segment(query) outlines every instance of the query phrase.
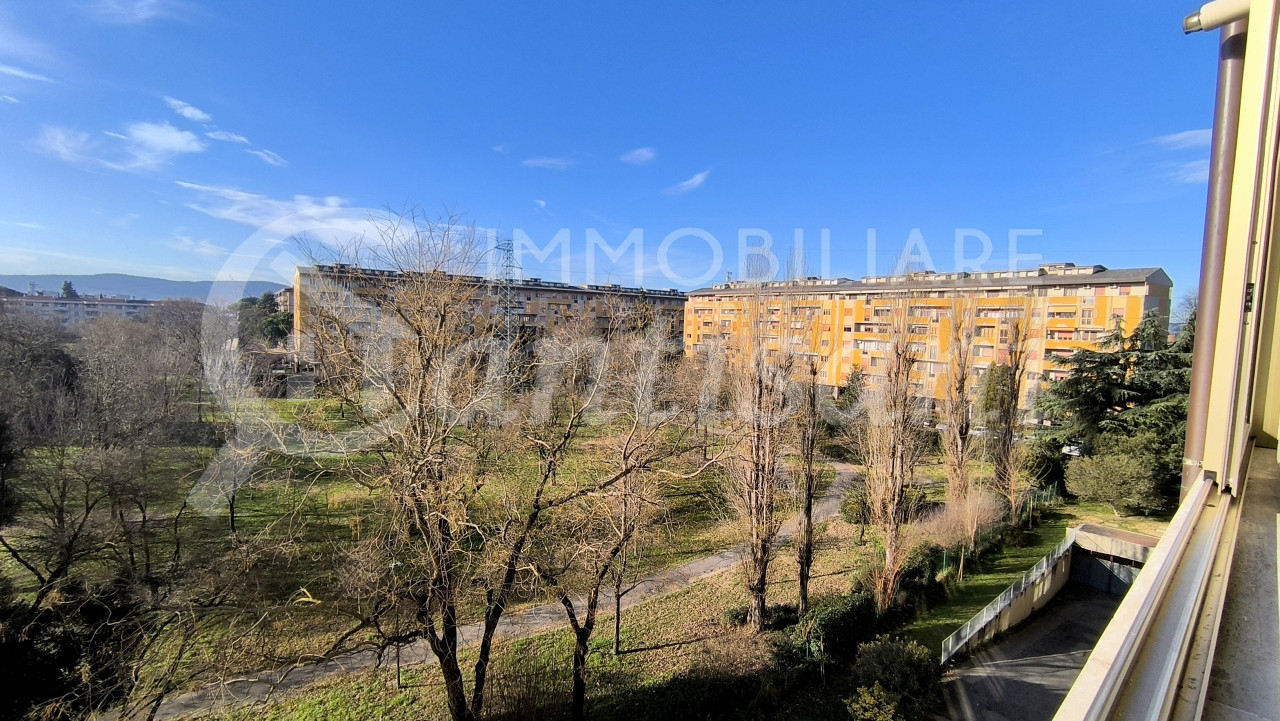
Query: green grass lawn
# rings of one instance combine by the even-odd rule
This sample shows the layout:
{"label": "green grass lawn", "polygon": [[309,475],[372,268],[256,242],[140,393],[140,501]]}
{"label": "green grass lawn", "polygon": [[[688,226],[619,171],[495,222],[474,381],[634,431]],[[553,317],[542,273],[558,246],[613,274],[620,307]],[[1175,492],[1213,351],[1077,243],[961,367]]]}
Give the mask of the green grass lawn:
{"label": "green grass lawn", "polygon": [[[740,573],[717,574],[678,592],[643,603],[624,613],[622,635],[625,654],[616,658],[607,651],[612,624],[606,608],[591,644],[588,672],[589,715],[601,720],[667,718],[709,704],[729,716],[766,698],[778,717],[809,719],[838,717],[849,675],[833,665],[820,681],[806,681],[792,687],[771,672],[770,642],[786,630],[753,635],[744,629],[725,627],[721,620],[726,610],[746,602]],[[397,688],[393,668],[326,680],[318,685],[288,693],[269,706],[238,709],[220,717],[229,721],[301,721],[374,718],[403,721],[444,716],[439,670],[415,667],[405,675],[409,688]],[[1011,544],[989,552],[983,564],[975,565],[950,599],[902,630],[909,637],[938,650],[942,640],[991,601],[1063,539],[1067,528],[1085,522],[1108,523],[1109,509],[1069,503],[1046,511],[1019,547]],[[531,638],[499,644],[495,651],[494,696],[509,694],[513,703],[566,698],[568,691],[569,631],[561,629]],[[859,530],[837,517],[823,526],[814,579],[815,595],[847,593],[850,574],[871,546],[858,542]],[[794,556],[785,550],[779,553],[771,577],[770,603],[792,603],[795,586]],[[1159,535],[1164,522],[1160,519],[1120,519],[1134,530]],[[698,504],[704,491],[695,484],[673,502]],[[468,669],[474,658],[474,648],[462,653]],[[692,551],[692,543],[674,553]]]}
{"label": "green grass lawn", "polygon": [[1046,511],[1027,538],[1028,543],[1022,547],[1006,546],[975,567],[967,564],[965,579],[948,601],[934,608],[904,629],[904,634],[934,650],[940,650],[942,641],[980,611],[1064,539],[1067,528],[1092,523],[1159,537],[1168,523],[1169,516],[1119,517],[1103,504],[1074,501]]}
{"label": "green grass lawn", "polygon": [[1006,545],[1000,552],[991,553],[979,564],[967,564],[965,579],[949,599],[903,629],[903,634],[933,650],[940,650],[942,641],[981,610],[1064,539],[1068,526],[1079,522],[1067,508],[1048,510],[1034,529],[1027,534],[1027,544],[1023,546]]}

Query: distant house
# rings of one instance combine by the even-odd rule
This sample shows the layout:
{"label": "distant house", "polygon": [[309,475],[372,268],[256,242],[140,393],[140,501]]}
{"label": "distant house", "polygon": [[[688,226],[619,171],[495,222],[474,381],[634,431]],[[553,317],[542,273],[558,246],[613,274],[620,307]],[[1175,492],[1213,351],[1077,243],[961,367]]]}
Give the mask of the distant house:
{"label": "distant house", "polygon": [[143,315],[155,305],[155,301],[135,299],[129,297],[97,295],[68,298],[60,296],[37,294],[11,296],[0,292],[0,301],[7,310],[30,313],[42,318],[58,320],[64,327],[72,328],[81,326],[105,316],[138,317]]}

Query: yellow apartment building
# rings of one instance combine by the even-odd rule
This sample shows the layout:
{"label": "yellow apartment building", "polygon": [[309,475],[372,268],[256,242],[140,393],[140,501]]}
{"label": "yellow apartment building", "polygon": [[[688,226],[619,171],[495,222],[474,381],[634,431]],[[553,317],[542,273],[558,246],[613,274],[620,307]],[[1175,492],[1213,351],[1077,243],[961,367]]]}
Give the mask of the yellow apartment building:
{"label": "yellow apartment building", "polygon": [[760,283],[731,282],[689,292],[684,311],[684,346],[688,355],[720,344],[733,356],[754,340],[774,349],[789,341],[792,350],[817,361],[820,383],[836,388],[844,384],[855,368],[873,377],[882,366],[889,326],[895,310],[908,314],[909,333],[918,362],[913,372],[913,384],[925,396],[941,400],[948,366],[953,323],[957,314],[973,316],[972,364],[977,377],[1008,355],[1012,325],[1025,317],[1026,391],[1032,393],[1044,382],[1067,375],[1059,361],[1081,347],[1092,347],[1119,322],[1126,331],[1135,327],[1145,312],[1155,310],[1168,322],[1172,282],[1161,268],[1116,269],[1058,263],[1025,270],[939,273],[926,271],[856,280],[814,278]]}

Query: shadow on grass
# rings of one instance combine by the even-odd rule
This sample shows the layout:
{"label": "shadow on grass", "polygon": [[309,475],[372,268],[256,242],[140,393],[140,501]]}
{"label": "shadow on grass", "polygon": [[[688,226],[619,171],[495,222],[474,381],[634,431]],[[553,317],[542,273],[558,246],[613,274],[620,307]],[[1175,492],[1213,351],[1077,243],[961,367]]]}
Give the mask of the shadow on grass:
{"label": "shadow on grass", "polygon": [[736,672],[726,669],[696,668],[660,682],[636,687],[624,683],[625,688],[604,698],[596,698],[589,708],[589,717],[601,721],[665,721],[670,719],[712,720],[725,719],[847,719],[840,694],[847,695],[847,683],[838,683],[829,674],[826,680],[818,672],[798,673],[775,669]]}
{"label": "shadow on grass", "polygon": [[673,648],[681,647],[711,639],[713,636],[706,635],[684,640],[676,641],[660,644],[620,650],[619,655],[622,656]]}

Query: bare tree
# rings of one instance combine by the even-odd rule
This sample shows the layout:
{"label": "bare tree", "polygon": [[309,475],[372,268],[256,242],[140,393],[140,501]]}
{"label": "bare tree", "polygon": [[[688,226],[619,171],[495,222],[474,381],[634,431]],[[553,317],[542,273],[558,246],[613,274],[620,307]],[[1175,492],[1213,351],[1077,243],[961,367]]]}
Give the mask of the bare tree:
{"label": "bare tree", "polygon": [[172,511],[188,479],[175,478],[168,464],[183,460],[172,444],[173,428],[188,417],[188,407],[179,400],[190,391],[190,363],[167,337],[167,324],[109,318],[93,323],[70,349],[74,359],[44,358],[39,343],[20,352],[33,361],[21,369],[38,404],[24,407],[20,426],[38,452],[24,455],[14,467],[15,510],[11,519],[0,520],[0,546],[29,595],[2,604],[8,617],[0,621],[19,638],[31,640],[23,660],[29,668],[60,671],[26,700],[42,718],[73,718],[118,704],[124,718],[153,716],[163,697],[208,668],[187,653],[209,623],[208,608],[221,602],[224,585],[210,582],[204,570],[217,563],[191,557],[181,509]]}
{"label": "bare tree", "polygon": [[1008,501],[1010,518],[1015,523],[1019,522],[1022,506],[1029,484],[1025,466],[1025,454],[1017,451],[1019,443],[1017,436],[1022,426],[1022,404],[1024,392],[1031,319],[1029,300],[1020,307],[1007,310],[1001,320],[999,350],[1003,377],[1000,382],[994,384],[995,394],[989,401],[993,407],[991,452],[995,487]]}
{"label": "bare tree", "polygon": [[963,579],[966,552],[972,547],[978,530],[976,525],[978,514],[967,512],[971,505],[970,497],[975,491],[975,483],[968,466],[970,458],[971,394],[973,366],[972,359],[973,348],[975,304],[971,296],[964,296],[952,301],[950,309],[946,382],[942,405],[943,428],[940,435],[944,461],[947,473],[947,500],[949,505],[966,511],[957,516],[968,524],[962,545],[958,576]]}
{"label": "bare tree", "polygon": [[749,599],[747,625],[755,631],[763,630],[766,620],[766,598],[769,566],[774,557],[776,536],[780,526],[776,506],[783,479],[782,459],[788,409],[787,392],[793,370],[794,357],[784,351],[779,352],[779,358],[770,358],[767,349],[757,347],[736,371],[734,381],[735,406],[744,426],[739,443],[739,453],[728,463],[731,497],[746,528],[747,556],[744,568]]}
{"label": "bare tree", "polygon": [[[541,543],[533,544],[529,553],[535,575],[547,585],[562,604],[575,637],[571,715],[576,721],[585,717],[586,663],[604,582],[614,573],[616,643],[621,605],[621,584],[628,551],[634,548],[636,540],[660,514],[664,480],[692,477],[706,470],[718,458],[694,460],[691,468],[673,468],[672,460],[700,450],[695,409],[681,402],[690,396],[691,387],[676,369],[677,363],[667,357],[669,332],[665,323],[650,323],[646,330],[613,336],[605,376],[597,382],[608,386],[601,403],[603,440],[599,452],[589,455],[599,461],[579,482],[567,481],[566,486],[592,489],[575,502],[555,509]],[[613,315],[615,321],[626,320],[626,315]]]}
{"label": "bare tree", "polygon": [[201,332],[206,306],[202,303],[190,300],[166,300],[156,304],[146,316],[146,322],[156,327],[161,341],[171,356],[177,378],[188,386],[186,393],[195,392],[196,422],[203,422],[205,388],[201,350]]}
{"label": "bare tree", "polygon": [[949,314],[949,325],[946,383],[941,406],[941,415],[945,427],[941,435],[943,455],[947,473],[947,498],[952,501],[962,501],[971,488],[968,465],[969,455],[969,436],[971,421],[971,393],[973,366],[972,362],[975,306],[971,297],[962,297],[952,302]]}
{"label": "bare tree", "polygon": [[892,301],[886,336],[883,375],[872,374],[870,385],[863,393],[863,409],[867,417],[859,426],[862,436],[861,445],[866,461],[865,495],[871,524],[877,529],[883,555],[874,572],[874,589],[878,609],[883,612],[894,602],[913,542],[902,529],[909,519],[909,509],[904,495],[914,476],[914,470],[925,451],[924,434],[925,410],[912,384],[912,370],[919,356],[918,340],[912,336],[907,298],[901,297]]}
{"label": "bare tree", "polygon": [[[300,312],[308,316],[311,336],[303,346],[312,348],[325,388],[348,407],[351,419],[369,439],[369,452],[348,454],[348,473],[372,490],[379,512],[359,543],[345,547],[344,591],[323,608],[354,619],[352,626],[320,655],[330,655],[363,645],[362,636],[372,633],[374,647],[387,648],[424,638],[438,661],[451,717],[471,720],[484,712],[486,682],[498,625],[513,598],[534,593],[533,550],[546,525],[589,497],[602,494],[644,468],[654,457],[633,444],[654,443],[653,431],[639,424],[629,453],[603,473],[585,473],[568,461],[585,428],[604,414],[605,374],[617,352],[611,334],[601,334],[590,318],[558,325],[534,344],[531,390],[505,375],[513,366],[494,336],[497,309],[484,281],[472,274],[483,253],[474,230],[450,216],[437,220],[411,214],[378,219],[377,233],[333,252],[316,285],[303,288]],[[461,627],[473,617],[479,628],[474,664],[469,679],[460,665]],[[531,463],[496,462],[497,448],[516,450]]]}
{"label": "bare tree", "polygon": [[814,556],[813,505],[821,477],[817,462],[817,445],[822,426],[817,365],[811,357],[801,361],[799,388],[800,400],[796,421],[796,446],[801,510],[796,536],[796,558],[798,569],[798,611],[802,615],[809,610],[809,584]]}
{"label": "bare tree", "polygon": [[785,479],[783,458],[789,427],[788,416],[793,410],[789,395],[796,367],[796,356],[793,350],[790,313],[780,297],[768,294],[766,272],[761,268],[749,268],[749,275],[756,283],[744,295],[741,311],[744,332],[728,357],[729,383],[732,411],[731,428],[726,429],[736,443],[736,451],[727,462],[728,495],[742,523],[747,549],[744,571],[748,596],[747,626],[756,631],[762,630],[766,624],[768,572],[776,551],[775,542],[781,522],[776,513],[776,505]]}
{"label": "bare tree", "polygon": [[1003,510],[1001,500],[994,495],[980,488],[976,488],[961,502],[949,501],[946,505],[923,518],[920,523],[923,536],[945,548],[958,547],[962,548],[971,543],[976,533],[975,529],[980,530],[994,526],[1003,519]]}
{"label": "bare tree", "polygon": [[[802,616],[809,609],[809,585],[814,553],[813,504],[821,477],[817,456],[818,440],[823,428],[823,398],[819,388],[819,357],[812,351],[818,347],[819,315],[821,308],[809,303],[794,300],[796,294],[788,293],[782,307],[786,323],[786,339],[796,355],[795,366],[797,373],[795,390],[798,400],[794,425],[796,480],[801,509],[795,542],[798,573],[798,611]],[[788,263],[787,274],[790,282],[797,283],[805,278],[805,259],[800,248],[794,248]]]}

